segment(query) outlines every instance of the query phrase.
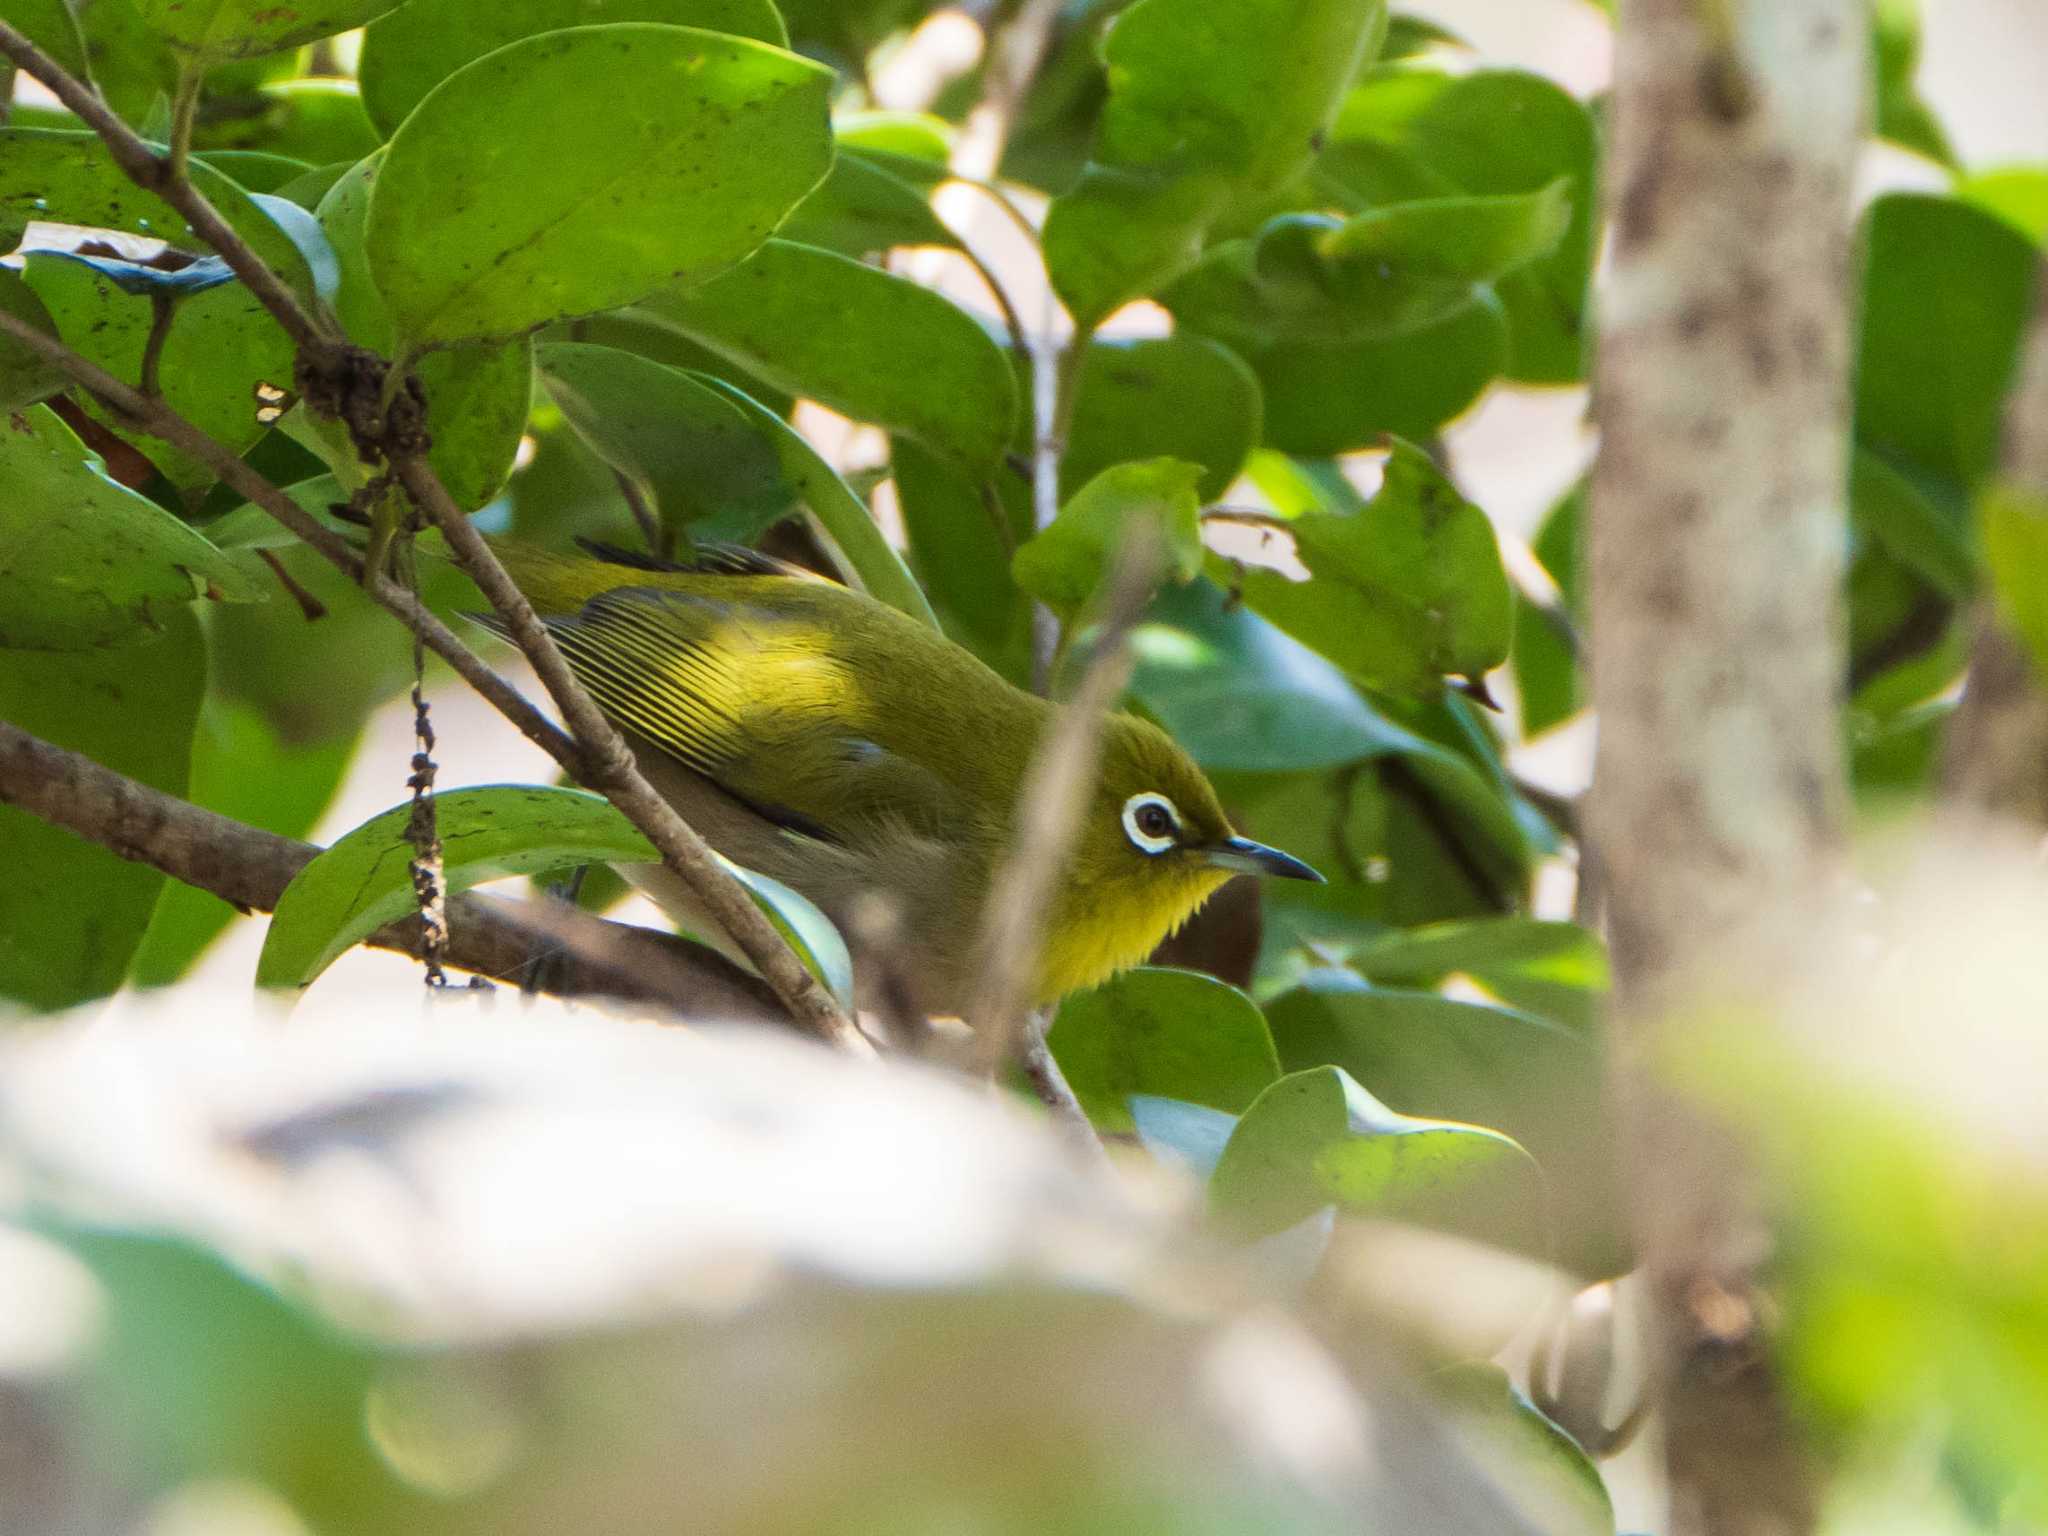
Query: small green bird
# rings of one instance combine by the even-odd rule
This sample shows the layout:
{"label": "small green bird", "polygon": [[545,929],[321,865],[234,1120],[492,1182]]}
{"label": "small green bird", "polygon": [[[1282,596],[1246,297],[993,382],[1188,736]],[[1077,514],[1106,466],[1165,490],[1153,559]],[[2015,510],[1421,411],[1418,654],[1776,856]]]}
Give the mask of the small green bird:
{"label": "small green bird", "polygon": [[[924,1014],[959,1014],[971,994],[977,935],[990,884],[1010,844],[1023,775],[1052,715],[1049,703],[1011,685],[966,650],[904,614],[853,590],[745,548],[703,547],[689,565],[664,563],[593,543],[582,558],[496,538],[491,544],[550,630],[579,680],[627,738],[646,777],[720,854],[802,892],[842,929],[856,954],[857,993],[873,988],[876,966],[861,964],[860,902],[879,896],[893,919],[889,971]],[[1212,787],[1191,758],[1158,727],[1125,713],[1106,721],[1098,783],[1048,923],[1033,1001],[1046,1004],[1140,962],[1235,872],[1321,880],[1305,862],[1234,834]],[[701,932],[708,923],[683,884],[655,864],[625,871],[679,921]]]}

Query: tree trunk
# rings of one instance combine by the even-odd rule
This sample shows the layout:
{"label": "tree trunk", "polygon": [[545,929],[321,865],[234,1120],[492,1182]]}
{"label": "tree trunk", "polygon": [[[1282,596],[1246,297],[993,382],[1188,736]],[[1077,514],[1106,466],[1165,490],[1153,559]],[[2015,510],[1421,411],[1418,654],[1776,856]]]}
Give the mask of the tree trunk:
{"label": "tree trunk", "polygon": [[1655,1393],[1663,1413],[1675,1533],[1795,1533],[1813,1526],[1813,1488],[1769,1371],[1755,1277],[1769,1243],[1736,1142],[1659,1083],[1649,1063],[1724,1009],[1767,994],[1836,870],[1846,799],[1838,726],[1844,655],[1840,615],[1851,363],[1851,177],[1864,126],[1868,27],[1864,0],[1622,0],[1606,195],[1614,258],[1603,296],[1596,390],[1601,442],[1591,505],[1592,670],[1600,737],[1588,825],[1603,867],[1615,967],[1614,1072],[1637,1243],[1653,1300]]}
{"label": "tree trunk", "polygon": [[[1969,820],[2014,823],[2037,830],[2048,827],[2048,690],[2020,642],[1987,600],[1978,611],[1965,692],[1945,738],[1940,785],[1945,808]],[[2048,499],[2048,266],[2043,266],[2035,313],[2007,410],[2002,475],[2016,490]]]}

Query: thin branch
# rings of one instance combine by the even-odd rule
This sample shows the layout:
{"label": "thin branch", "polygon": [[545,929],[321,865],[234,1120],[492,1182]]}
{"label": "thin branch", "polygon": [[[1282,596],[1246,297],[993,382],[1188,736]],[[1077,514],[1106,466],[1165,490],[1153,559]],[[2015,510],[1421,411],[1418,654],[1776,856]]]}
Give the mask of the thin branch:
{"label": "thin branch", "polygon": [[[131,861],[143,863],[245,910],[272,911],[288,884],[322,850],[219,815],[123,776],[86,757],[0,721],[0,799]],[[779,1023],[785,1017],[765,987],[712,952],[654,931],[472,893],[454,898],[446,963],[491,978],[515,980],[546,963],[546,990],[565,996],[610,996],[661,1003],[695,1017]],[[418,956],[422,949],[419,922],[411,918],[380,930],[365,943]]]}
{"label": "thin branch", "polygon": [[980,278],[998,308],[1014,347],[1021,356],[1030,356],[1030,341],[1014,302],[994,272],[963,238],[959,245],[959,252]]}
{"label": "thin branch", "polygon": [[564,768],[578,773],[581,761],[574,743],[415,598],[380,572],[368,573],[351,546],[322,525],[255,469],[159,400],[143,394],[18,317],[0,309],[0,333],[12,336],[67,373],[143,432],[166,441],[202,463],[233,490],[263,510],[343,572],[359,581],[367,594],[405,624],[525,735]]}
{"label": "thin branch", "polygon": [[553,638],[491,550],[421,455],[396,457],[392,467],[413,500],[440,529],[456,561],[490,601],[584,750],[578,777],[602,793],[654,844],[669,869],[687,882],[802,1026],[825,1041],[860,1054],[872,1054],[872,1047],[742,888],[722,867],[710,847],[646,781],[622,737],[574,677]]}
{"label": "thin branch", "polygon": [[164,164],[164,176],[170,182],[189,183],[188,161],[196,111],[202,91],[206,72],[203,65],[188,60],[181,69],[173,91],[171,133]]}
{"label": "thin branch", "polygon": [[1017,1052],[1020,1040],[1027,1040],[1027,1014],[1043,948],[1045,914],[1074,847],[1097,774],[1105,715],[1121,695],[1131,665],[1127,639],[1157,578],[1161,552],[1148,526],[1137,525],[1121,550],[1113,570],[1094,652],[1070,701],[1057,711],[1025,777],[1011,847],[991,886],[981,936],[979,982],[966,1017],[974,1027],[977,1065],[989,1071]]}
{"label": "thin branch", "polygon": [[0,53],[10,57],[21,69],[44,84],[106,143],[118,165],[138,186],[157,195],[183,215],[197,236],[217,252],[300,348],[326,349],[334,342],[283,281],[231,227],[212,204],[166,156],[160,156],[127,126],[90,87],[72,76],[12,25],[0,20]]}

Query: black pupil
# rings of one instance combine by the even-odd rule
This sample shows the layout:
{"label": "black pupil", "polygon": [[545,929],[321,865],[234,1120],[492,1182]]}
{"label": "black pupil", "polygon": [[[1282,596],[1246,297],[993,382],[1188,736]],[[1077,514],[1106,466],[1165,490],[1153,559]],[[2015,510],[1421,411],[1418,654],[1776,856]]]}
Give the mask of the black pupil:
{"label": "black pupil", "polygon": [[1165,808],[1150,803],[1138,812],[1138,820],[1141,831],[1150,837],[1162,837],[1171,832],[1173,823]]}

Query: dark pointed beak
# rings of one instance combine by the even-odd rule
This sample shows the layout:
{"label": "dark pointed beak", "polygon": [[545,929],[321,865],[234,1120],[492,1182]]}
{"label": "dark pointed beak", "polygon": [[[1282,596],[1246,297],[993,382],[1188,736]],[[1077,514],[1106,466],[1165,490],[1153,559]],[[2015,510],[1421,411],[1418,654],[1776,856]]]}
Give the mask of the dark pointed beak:
{"label": "dark pointed beak", "polygon": [[1248,839],[1234,836],[1206,849],[1207,862],[1215,867],[1267,877],[1293,879],[1324,883],[1324,877],[1310,865],[1284,852]]}

